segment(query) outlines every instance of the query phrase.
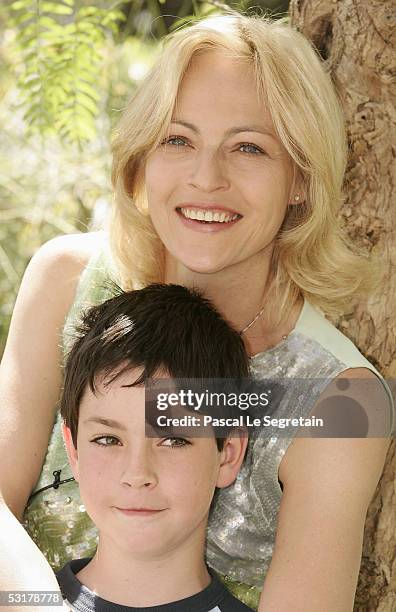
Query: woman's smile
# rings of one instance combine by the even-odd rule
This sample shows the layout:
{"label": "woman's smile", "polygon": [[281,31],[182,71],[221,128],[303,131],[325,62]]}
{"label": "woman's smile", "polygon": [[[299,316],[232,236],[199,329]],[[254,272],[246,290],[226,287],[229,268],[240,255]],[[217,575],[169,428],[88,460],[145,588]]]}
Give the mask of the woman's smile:
{"label": "woman's smile", "polygon": [[218,232],[234,226],[238,221],[242,219],[242,216],[236,212],[217,205],[191,204],[187,203],[179,207],[176,207],[176,212],[184,226],[195,231],[210,233]]}

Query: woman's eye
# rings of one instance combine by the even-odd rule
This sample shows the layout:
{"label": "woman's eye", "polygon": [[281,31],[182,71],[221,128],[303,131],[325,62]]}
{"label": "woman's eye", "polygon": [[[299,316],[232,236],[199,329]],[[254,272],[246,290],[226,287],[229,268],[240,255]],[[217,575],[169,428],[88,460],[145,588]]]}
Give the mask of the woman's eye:
{"label": "woman's eye", "polygon": [[259,155],[260,154],[264,154],[264,151],[255,145],[250,143],[243,143],[239,145],[239,150],[240,150],[245,147],[245,151],[241,152],[245,152],[249,154]]}
{"label": "woman's eye", "polygon": [[177,136],[171,136],[163,141],[161,144],[164,145],[169,145],[179,147],[187,144],[185,139],[181,137]]}
{"label": "woman's eye", "polygon": [[117,437],[111,436],[100,436],[91,441],[93,442],[100,446],[114,446],[119,444],[120,442]]}
{"label": "woman's eye", "polygon": [[183,438],[176,438],[178,437],[170,438],[171,437],[164,439],[161,444],[163,446],[174,448],[186,446],[191,444],[192,443]]}

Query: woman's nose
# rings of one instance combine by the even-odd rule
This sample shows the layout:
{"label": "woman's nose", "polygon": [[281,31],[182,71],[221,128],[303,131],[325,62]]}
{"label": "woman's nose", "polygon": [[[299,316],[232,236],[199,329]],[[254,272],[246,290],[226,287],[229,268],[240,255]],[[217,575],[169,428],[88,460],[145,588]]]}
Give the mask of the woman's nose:
{"label": "woman's nose", "polygon": [[122,468],[121,477],[121,484],[125,486],[137,488],[145,487],[146,488],[152,488],[156,486],[158,482],[158,478],[154,468],[152,455],[150,447],[147,443],[136,448],[127,449],[127,451]]}
{"label": "woman's nose", "polygon": [[189,179],[189,184],[194,187],[204,192],[212,192],[221,189],[227,189],[229,186],[229,182],[224,165],[217,151],[202,151],[194,157],[192,170]]}

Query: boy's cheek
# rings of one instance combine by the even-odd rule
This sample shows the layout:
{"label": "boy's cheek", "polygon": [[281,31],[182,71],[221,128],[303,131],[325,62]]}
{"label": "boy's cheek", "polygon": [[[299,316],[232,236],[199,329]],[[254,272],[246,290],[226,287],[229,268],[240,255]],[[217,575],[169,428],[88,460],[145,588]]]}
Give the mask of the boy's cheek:
{"label": "boy's cheek", "polygon": [[[107,478],[100,471],[89,469],[86,465],[82,465],[79,471],[79,489],[82,500],[90,516],[90,509],[100,508],[104,502],[104,498],[111,498],[110,483]],[[104,482],[108,483],[104,490]]]}
{"label": "boy's cheek", "polygon": [[204,514],[208,511],[212,500],[215,489],[218,471],[218,465],[214,462],[210,465],[199,466],[199,461],[188,469],[184,469],[183,472],[179,471],[177,481],[174,478],[170,480],[164,490],[166,490],[170,499],[176,500],[180,509],[188,513]]}
{"label": "boy's cheek", "polygon": [[102,466],[100,462],[95,461],[91,456],[83,454],[85,452],[80,452],[78,459],[76,463],[76,468],[79,474],[80,486],[94,488],[99,486],[103,488],[104,483],[110,484],[108,480],[111,476],[110,473],[109,466]]}
{"label": "boy's cheek", "polygon": [[119,484],[120,476],[117,469],[106,450],[91,449],[84,446],[80,450],[78,460],[75,467],[81,492],[91,499],[101,498],[102,497],[113,496]]}

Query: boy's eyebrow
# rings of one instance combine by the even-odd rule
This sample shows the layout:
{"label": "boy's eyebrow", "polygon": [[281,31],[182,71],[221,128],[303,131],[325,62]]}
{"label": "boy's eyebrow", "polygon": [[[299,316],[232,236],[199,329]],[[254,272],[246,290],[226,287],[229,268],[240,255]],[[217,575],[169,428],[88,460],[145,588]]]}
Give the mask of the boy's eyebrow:
{"label": "boy's eyebrow", "polygon": [[107,419],[102,417],[90,417],[84,421],[84,423],[88,423],[93,422],[91,423],[101,424],[110,427],[111,427],[126,431],[124,430],[128,429],[122,424],[117,421],[111,419]]}

